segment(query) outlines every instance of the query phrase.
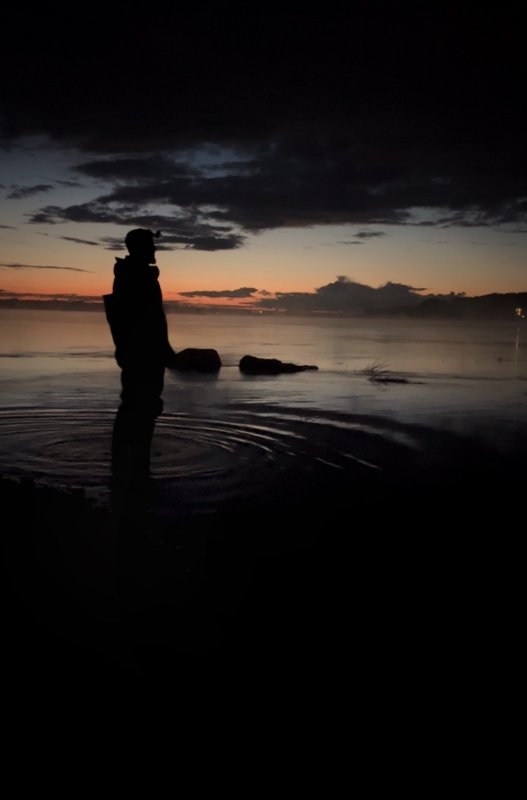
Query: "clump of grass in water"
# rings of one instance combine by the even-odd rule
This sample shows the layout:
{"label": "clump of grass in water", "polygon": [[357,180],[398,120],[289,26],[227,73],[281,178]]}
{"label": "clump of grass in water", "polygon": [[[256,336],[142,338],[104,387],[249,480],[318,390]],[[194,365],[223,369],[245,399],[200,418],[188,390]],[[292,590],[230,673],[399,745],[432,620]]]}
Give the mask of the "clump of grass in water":
{"label": "clump of grass in water", "polygon": [[385,362],[374,362],[373,364],[359,371],[360,374],[367,375],[369,381],[381,383],[400,383],[405,384],[410,382],[404,378],[399,378],[393,375]]}

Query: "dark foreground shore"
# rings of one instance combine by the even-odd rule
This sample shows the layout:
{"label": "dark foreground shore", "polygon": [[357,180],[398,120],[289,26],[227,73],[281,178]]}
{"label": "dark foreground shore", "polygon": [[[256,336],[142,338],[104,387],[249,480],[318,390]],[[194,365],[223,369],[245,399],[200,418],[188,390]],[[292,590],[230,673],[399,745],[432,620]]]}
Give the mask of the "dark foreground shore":
{"label": "dark foreground shore", "polygon": [[518,551],[525,523],[524,470],[521,460],[462,443],[458,452],[441,465],[426,462],[372,477],[353,464],[347,472],[280,475],[255,497],[228,500],[213,513],[156,514],[149,502],[156,483],[120,487],[114,508],[97,508],[81,493],[6,478],[0,481],[6,570],[7,612],[5,659],[12,686],[64,690],[88,683],[93,687],[181,684],[183,693],[193,683],[217,681],[306,685],[321,682],[329,688],[353,681],[363,686],[426,687],[432,680],[440,693],[454,680],[477,680],[477,664],[486,658],[509,654],[519,606]]}

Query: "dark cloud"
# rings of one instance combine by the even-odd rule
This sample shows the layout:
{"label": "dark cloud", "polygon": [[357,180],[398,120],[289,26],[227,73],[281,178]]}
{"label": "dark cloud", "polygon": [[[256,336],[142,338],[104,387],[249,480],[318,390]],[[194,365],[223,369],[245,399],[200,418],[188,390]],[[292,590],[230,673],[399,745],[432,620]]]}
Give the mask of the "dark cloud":
{"label": "dark cloud", "polygon": [[6,225],[2,224],[0,224],[0,229],[16,229],[15,226]]}
{"label": "dark cloud", "polygon": [[[46,134],[59,146],[74,145],[84,153],[76,167],[77,173],[115,185],[93,210],[95,221],[112,222],[119,216],[141,218],[145,205],[157,204],[204,212],[199,224],[227,223],[240,229],[229,233],[184,233],[177,245],[206,249],[240,247],[242,231],[345,223],[357,225],[418,224],[456,226],[515,224],[522,230],[527,220],[527,168],[524,139],[526,62],[520,8],[498,16],[492,7],[448,15],[440,8],[384,10],[381,26],[376,8],[351,7],[325,14],[281,8],[279,17],[263,5],[231,15],[229,9],[205,12],[200,8],[164,10],[162,24],[155,18],[120,17],[115,23],[87,9],[81,29],[67,13],[58,22],[48,8],[17,21],[17,10],[5,11],[7,29],[24,31],[24,48],[14,36],[6,43],[4,56],[18,80],[6,89],[0,113],[0,127],[5,143],[17,142],[24,134]],[[199,170],[196,153],[210,146],[226,154],[217,165]],[[48,207],[35,212],[33,222],[51,223],[72,217],[71,207],[50,213]],[[426,220],[415,218],[414,209],[442,211]],[[76,35],[63,36],[65,23]],[[126,214],[119,206],[135,207]]]}
{"label": "dark cloud", "polygon": [[33,265],[29,264],[0,262],[0,268],[17,269],[15,270],[24,269],[32,269],[55,270],[62,270],[80,272],[86,273],[91,271],[83,269],[70,267],[47,265]]}
{"label": "dark cloud", "polygon": [[[101,237],[100,243],[104,245],[106,250],[113,251],[126,251],[125,243],[123,238],[112,236]],[[171,251],[175,249],[174,247],[162,244],[156,241],[156,251]]]}
{"label": "dark cloud", "polygon": [[383,286],[375,288],[355,282],[344,276],[338,276],[336,281],[316,289],[314,293],[278,293],[275,299],[261,299],[258,304],[261,308],[278,309],[290,312],[324,312],[362,314],[374,310],[382,310],[389,311],[397,308],[406,307],[419,304],[424,298],[416,292],[423,292],[424,288],[417,288],[402,284],[388,282]]}
{"label": "dark cloud", "polygon": [[237,235],[227,235],[223,237],[206,236],[200,237],[189,237],[186,242],[183,239],[184,249],[189,249],[207,251],[211,252],[221,250],[228,250],[237,248],[241,246],[245,237]]}
{"label": "dark cloud", "polygon": [[[80,141],[98,152],[130,152],[193,145],[198,141],[237,142],[257,141],[294,124],[328,119],[332,126],[367,116],[380,121],[429,118],[429,131],[437,137],[447,125],[478,127],[484,118],[488,125],[482,136],[499,131],[512,114],[520,116],[524,70],[521,13],[511,8],[501,18],[492,10],[479,9],[477,17],[458,8],[454,18],[438,8],[420,11],[398,7],[384,10],[381,26],[376,11],[355,7],[321,14],[319,10],[301,13],[281,7],[278,15],[265,7],[238,12],[183,8],[163,10],[163,25],[153,14],[151,19],[119,16],[113,23],[107,14],[102,25],[100,13],[85,11],[82,27],[62,15],[58,21],[47,9],[10,23],[8,18],[19,12],[11,10],[5,23],[10,30],[24,30],[24,49],[14,36],[4,43],[6,59],[17,78],[16,86],[5,88],[5,134],[48,132],[58,138]],[[510,112],[506,119],[494,119],[498,110]],[[71,36],[64,37],[64,25],[71,25]]]}
{"label": "dark cloud", "polygon": [[100,246],[98,242],[95,242],[90,240],[86,240],[74,237],[64,236],[60,238],[66,241],[70,241],[75,243],[93,246]]}
{"label": "dark cloud", "polygon": [[[33,222],[37,225],[54,225],[55,221],[52,216],[45,211],[38,211],[30,216],[29,222]],[[39,232],[41,236],[47,236],[47,233],[43,233]]]}
{"label": "dark cloud", "polygon": [[51,191],[54,187],[50,184],[38,184],[31,186],[22,186],[12,185],[12,191],[7,195],[7,199],[22,199],[36,194]]}
{"label": "dark cloud", "polygon": [[163,249],[164,245],[173,245],[177,248],[204,250],[209,251],[235,249],[242,246],[245,237],[235,232],[228,226],[213,225],[191,219],[187,221],[181,220],[179,224],[166,225],[162,232],[159,249]]}
{"label": "dark cloud", "polygon": [[369,239],[373,238],[382,237],[387,234],[383,231],[361,231],[355,234],[356,239]]}
{"label": "dark cloud", "polygon": [[[300,133],[283,134],[272,146],[259,152],[244,171],[240,172],[235,162],[223,163],[223,174],[211,175],[208,169],[184,169],[170,158],[118,159],[93,162],[93,172],[115,184],[110,192],[79,206],[45,206],[31,216],[31,222],[52,224],[58,221],[95,222],[147,225],[146,219],[159,219],[158,227],[169,228],[192,241],[183,239],[175,243],[201,249],[221,249],[240,246],[242,231],[253,232],[284,227],[307,227],[332,224],[379,225],[413,225],[446,227],[496,226],[527,221],[527,204],[522,193],[527,191],[525,178],[515,165],[497,175],[487,164],[487,154],[471,152],[461,162],[446,152],[421,151],[417,143],[411,149],[404,134],[399,133],[383,148],[382,140],[366,127],[358,125],[353,140],[343,143],[338,135],[329,131],[307,145]],[[384,231],[360,230],[353,238],[358,242],[386,235]],[[175,209],[173,217],[147,212],[151,207]],[[424,219],[416,214],[416,209],[438,210]],[[195,228],[198,224],[209,228],[206,234]],[[90,161],[78,167],[89,173]]]}
{"label": "dark cloud", "polygon": [[100,208],[98,204],[96,202],[78,205],[74,205],[64,208],[59,206],[49,205],[30,215],[29,222],[33,224],[55,224],[63,222],[68,222],[110,223],[115,222],[119,223],[120,217],[111,210]]}
{"label": "dark cloud", "polygon": [[87,176],[108,181],[118,181],[165,180],[176,177],[193,175],[196,171],[184,162],[179,162],[162,155],[148,157],[136,158],[106,159],[90,161],[76,165],[73,169]]}
{"label": "dark cloud", "polygon": [[67,188],[75,188],[81,186],[81,185],[80,181],[76,180],[58,179],[54,180],[55,185],[63,186]]}
{"label": "dark cloud", "polygon": [[382,237],[387,234],[383,231],[372,231],[367,230],[363,231],[356,233],[353,240],[347,240],[339,241],[338,244],[345,245],[361,245],[365,243],[365,241],[374,238]]}
{"label": "dark cloud", "polygon": [[253,296],[258,290],[255,288],[243,287],[235,290],[222,290],[218,291],[206,290],[201,290],[182,292],[177,293],[182,296],[189,297],[227,298],[248,298]]}
{"label": "dark cloud", "polygon": [[[170,244],[179,248],[212,251],[239,248],[245,239],[241,234],[234,231],[231,226],[202,221],[202,215],[194,212],[185,212],[178,215],[168,216],[141,212],[137,206],[120,204],[115,210],[110,204],[99,199],[93,202],[65,207],[47,206],[30,216],[29,222],[35,224],[55,224],[67,222],[113,223],[131,228],[140,227],[163,231],[159,249],[169,249]],[[123,243],[113,236],[103,239],[111,250],[123,249]]]}
{"label": "dark cloud", "polygon": [[71,293],[47,293],[25,292],[16,292],[0,289],[3,296],[11,298],[20,298],[44,300],[58,300],[76,302],[80,301],[85,302],[101,302],[101,296],[82,295]]}

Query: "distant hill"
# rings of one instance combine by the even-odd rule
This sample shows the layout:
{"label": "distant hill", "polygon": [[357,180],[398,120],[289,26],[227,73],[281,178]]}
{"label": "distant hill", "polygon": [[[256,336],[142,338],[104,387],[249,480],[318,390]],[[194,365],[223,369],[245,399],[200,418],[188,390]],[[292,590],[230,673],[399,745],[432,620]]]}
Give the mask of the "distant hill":
{"label": "distant hill", "polygon": [[[459,296],[437,297],[426,298],[416,306],[401,307],[390,310],[390,316],[403,316],[407,318],[424,319],[450,319],[454,320],[469,319],[515,319],[515,308],[522,308],[527,314],[527,292],[500,294],[496,293],[474,297]],[[380,312],[371,312],[368,316],[381,316]]]}
{"label": "distant hill", "polygon": [[[379,305],[379,299],[375,296],[376,306],[372,308],[367,299],[362,305],[347,309],[340,307],[331,310],[327,308],[292,307],[284,311],[278,311],[260,304],[253,307],[239,307],[217,306],[211,307],[186,305],[171,301],[165,303],[166,313],[226,313],[253,314],[261,309],[266,314],[281,313],[299,316],[339,316],[379,318],[436,319],[462,320],[466,319],[515,320],[515,309],[520,308],[527,314],[527,292],[502,294],[496,293],[474,297],[460,295],[426,296],[416,303],[415,294],[410,304],[396,305],[397,299],[394,295],[394,304],[390,305],[382,298],[384,305]],[[0,309],[26,309],[64,311],[105,311],[102,302],[95,300],[91,302],[80,300],[39,300],[8,298],[0,300]],[[312,296],[316,300],[317,294]]]}

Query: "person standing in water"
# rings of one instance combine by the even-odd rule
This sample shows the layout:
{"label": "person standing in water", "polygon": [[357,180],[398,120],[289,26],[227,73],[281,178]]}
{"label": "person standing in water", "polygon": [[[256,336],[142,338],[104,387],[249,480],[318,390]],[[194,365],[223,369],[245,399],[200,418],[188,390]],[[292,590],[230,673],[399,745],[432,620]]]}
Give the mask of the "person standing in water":
{"label": "person standing in water", "polygon": [[159,234],[146,229],[133,229],[126,235],[125,243],[130,255],[116,259],[112,294],[104,296],[105,309],[115,347],[115,358],[121,370],[121,403],[115,419],[112,442],[112,462],[114,474],[129,474],[139,477],[149,476],[151,443],[156,419],[163,410],[162,396],[165,368],[175,354],[169,342],[167,324],[159,281],[159,270],[156,264],[156,250],[154,240]]}

